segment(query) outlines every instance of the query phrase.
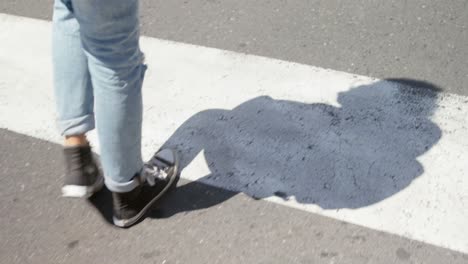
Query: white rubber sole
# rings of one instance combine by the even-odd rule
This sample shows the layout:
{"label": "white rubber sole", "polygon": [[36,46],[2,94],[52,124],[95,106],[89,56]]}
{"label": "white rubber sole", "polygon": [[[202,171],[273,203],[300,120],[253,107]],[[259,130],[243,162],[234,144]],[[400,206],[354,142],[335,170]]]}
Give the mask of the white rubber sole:
{"label": "white rubber sole", "polygon": [[102,189],[102,188],[104,184],[104,180],[102,176],[100,175],[96,181],[92,186],[67,185],[63,186],[62,189],[62,197],[79,198],[88,198],[92,196],[95,193]]}

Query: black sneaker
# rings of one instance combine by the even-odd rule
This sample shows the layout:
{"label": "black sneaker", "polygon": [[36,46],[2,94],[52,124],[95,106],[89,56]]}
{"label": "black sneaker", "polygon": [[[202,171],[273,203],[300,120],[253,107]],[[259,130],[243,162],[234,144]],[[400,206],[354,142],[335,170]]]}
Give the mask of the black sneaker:
{"label": "black sneaker", "polygon": [[65,147],[64,152],[66,167],[65,183],[62,189],[62,195],[65,197],[83,197],[87,198],[102,189],[104,182],[103,178],[93,158],[90,146],[78,146],[76,147]]}
{"label": "black sneaker", "polygon": [[145,215],[148,210],[158,200],[173,186],[175,185],[179,176],[179,162],[177,154],[174,150],[169,149],[165,149],[156,153],[150,161],[146,163],[141,173],[136,176],[140,181],[140,185],[128,193],[117,193],[113,192],[113,221],[116,226],[121,227],[128,227],[134,224]]}

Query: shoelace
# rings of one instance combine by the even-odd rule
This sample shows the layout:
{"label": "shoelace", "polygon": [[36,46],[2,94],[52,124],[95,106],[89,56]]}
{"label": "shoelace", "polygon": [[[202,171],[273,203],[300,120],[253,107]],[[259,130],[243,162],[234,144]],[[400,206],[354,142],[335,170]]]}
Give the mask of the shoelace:
{"label": "shoelace", "polygon": [[144,169],[144,173],[146,180],[150,186],[154,186],[155,185],[157,181],[162,181],[166,180],[168,175],[166,171],[156,165],[150,164],[145,164]]}

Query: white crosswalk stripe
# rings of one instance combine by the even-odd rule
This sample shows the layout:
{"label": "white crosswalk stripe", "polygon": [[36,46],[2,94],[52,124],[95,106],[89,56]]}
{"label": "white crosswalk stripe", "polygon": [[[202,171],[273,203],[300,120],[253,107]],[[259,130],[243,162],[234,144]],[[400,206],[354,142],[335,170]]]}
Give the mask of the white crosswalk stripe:
{"label": "white crosswalk stripe", "polygon": [[[182,176],[190,180],[198,180],[220,187],[243,192],[249,195],[315,213],[468,253],[468,210],[468,182],[464,175],[468,173],[468,98],[444,93],[434,98],[431,94],[407,93],[405,89],[394,83],[362,76],[267,58],[144,37],[141,42],[149,67],[144,89],[144,112],[143,153],[148,158],[156,148],[165,143],[177,145],[186,159],[190,161]],[[51,22],[0,14],[0,127],[55,142],[60,142],[53,122],[54,108],[51,77]],[[93,134],[93,142],[98,146]]]}

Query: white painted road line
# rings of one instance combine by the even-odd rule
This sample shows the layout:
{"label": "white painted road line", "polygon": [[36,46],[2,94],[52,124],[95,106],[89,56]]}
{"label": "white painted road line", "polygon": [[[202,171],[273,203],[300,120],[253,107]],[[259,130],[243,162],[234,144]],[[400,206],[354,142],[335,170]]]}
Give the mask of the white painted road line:
{"label": "white painted road line", "polygon": [[[261,57],[143,37],[142,47],[146,54],[149,67],[144,89],[145,119],[143,137],[145,158],[166,141],[179,147],[187,165],[182,177],[192,180],[200,180],[211,185],[244,192],[249,195],[349,222],[468,253],[468,195],[468,182],[464,175],[468,173],[468,98],[446,94],[437,97],[412,93],[396,84],[361,76]],[[0,127],[55,142],[60,142],[54,123],[54,106],[51,77],[51,26],[49,22],[0,14]]]}

